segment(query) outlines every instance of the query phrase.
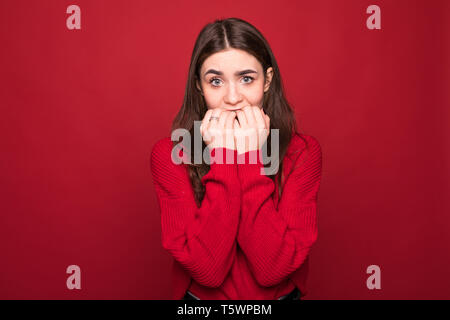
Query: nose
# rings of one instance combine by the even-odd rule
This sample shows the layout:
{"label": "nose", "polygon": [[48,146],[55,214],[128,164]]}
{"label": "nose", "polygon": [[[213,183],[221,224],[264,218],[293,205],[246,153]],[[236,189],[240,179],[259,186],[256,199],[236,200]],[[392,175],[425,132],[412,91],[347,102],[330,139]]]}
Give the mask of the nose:
{"label": "nose", "polygon": [[237,104],[241,102],[242,100],[242,94],[241,94],[237,85],[233,83],[230,83],[225,94],[224,99],[225,104],[229,106],[230,107],[237,107]]}

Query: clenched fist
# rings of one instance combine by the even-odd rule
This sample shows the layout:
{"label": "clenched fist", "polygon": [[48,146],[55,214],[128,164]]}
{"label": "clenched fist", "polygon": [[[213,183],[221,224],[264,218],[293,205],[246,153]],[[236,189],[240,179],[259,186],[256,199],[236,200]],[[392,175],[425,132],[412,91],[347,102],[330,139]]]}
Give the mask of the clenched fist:
{"label": "clenched fist", "polygon": [[254,150],[260,150],[269,135],[270,125],[270,118],[266,115],[262,109],[257,106],[247,106],[240,110],[237,111],[237,119],[234,120],[234,125],[233,125],[236,149],[239,154]]}
{"label": "clenched fist", "polygon": [[235,150],[235,146],[233,128],[233,124],[237,114],[233,111],[229,111],[222,109],[218,108],[216,109],[211,109],[207,111],[202,121],[200,128],[200,132],[205,143],[210,149],[217,147],[221,147],[230,149]]}
{"label": "clenched fist", "polygon": [[207,111],[202,121],[200,128],[200,132],[205,143],[210,149],[217,147],[222,147],[235,150],[240,154],[253,150],[259,150],[265,142],[269,134],[270,126],[270,118],[266,115],[262,109],[257,106],[248,106],[236,111],[231,111],[219,108],[215,109],[211,109]]}

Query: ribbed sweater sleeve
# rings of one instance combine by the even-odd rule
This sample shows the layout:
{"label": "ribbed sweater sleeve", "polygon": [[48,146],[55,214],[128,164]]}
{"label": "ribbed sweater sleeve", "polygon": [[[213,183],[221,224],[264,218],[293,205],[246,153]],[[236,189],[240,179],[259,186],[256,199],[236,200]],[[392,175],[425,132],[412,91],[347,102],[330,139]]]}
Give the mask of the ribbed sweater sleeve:
{"label": "ribbed sweater sleeve", "polygon": [[209,172],[202,177],[201,181],[205,188],[205,194],[201,206],[197,208],[186,165],[174,163],[171,158],[172,143],[168,138],[158,141],[154,146],[151,153],[151,170],[160,209],[162,231],[161,238],[163,247],[188,271],[193,279],[203,286],[212,287],[217,287],[221,285],[231,267],[236,254],[236,240],[237,230],[240,218],[240,193],[236,164],[225,163],[225,155],[231,153],[236,158],[236,151],[219,147],[209,151],[212,158],[217,155],[218,150],[223,154],[223,163],[211,163]]}
{"label": "ribbed sweater sleeve", "polygon": [[[275,189],[274,182],[266,175],[259,173],[263,165],[260,161],[254,164],[248,163],[238,165],[238,176],[241,182],[242,194],[242,206],[241,219],[238,231],[237,240],[248,260],[250,269],[260,285],[267,287],[277,285],[302,265],[318,235],[316,220],[316,209],[317,197],[321,176],[322,157],[319,143],[313,137],[307,136],[309,147],[302,152],[295,161],[293,171],[286,179],[281,197],[277,209],[271,196]],[[237,155],[241,162],[243,157],[258,156],[260,160],[262,154],[260,150]]]}

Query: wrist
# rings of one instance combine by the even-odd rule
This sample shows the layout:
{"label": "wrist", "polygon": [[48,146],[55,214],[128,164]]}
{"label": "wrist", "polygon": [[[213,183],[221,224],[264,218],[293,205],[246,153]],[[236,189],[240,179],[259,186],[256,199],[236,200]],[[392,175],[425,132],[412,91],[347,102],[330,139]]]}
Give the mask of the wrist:
{"label": "wrist", "polygon": [[252,164],[263,165],[263,161],[262,150],[260,149],[250,149],[243,152],[239,152],[239,151],[236,152],[237,162],[239,164]]}

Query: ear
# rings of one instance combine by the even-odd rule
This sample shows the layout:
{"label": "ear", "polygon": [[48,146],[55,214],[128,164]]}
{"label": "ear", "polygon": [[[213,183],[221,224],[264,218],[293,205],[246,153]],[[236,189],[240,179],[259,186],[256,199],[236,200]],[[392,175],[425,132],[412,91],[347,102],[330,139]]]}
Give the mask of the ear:
{"label": "ear", "polygon": [[196,82],[196,86],[198,90],[199,90],[202,95],[203,95],[203,93],[198,81],[197,79]]}
{"label": "ear", "polygon": [[273,73],[273,68],[271,67],[269,67],[266,72],[266,80],[264,86],[264,92],[267,92],[269,90],[271,81],[272,81]]}

